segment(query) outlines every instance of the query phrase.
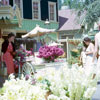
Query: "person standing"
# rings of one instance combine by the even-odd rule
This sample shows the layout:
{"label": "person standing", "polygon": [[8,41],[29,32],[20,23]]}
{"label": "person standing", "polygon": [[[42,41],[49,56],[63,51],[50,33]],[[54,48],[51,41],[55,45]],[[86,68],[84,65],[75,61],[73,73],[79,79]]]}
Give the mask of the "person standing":
{"label": "person standing", "polygon": [[[90,74],[93,70],[94,69],[93,64],[93,60],[92,62],[93,58],[94,48],[94,44],[92,43],[90,38],[86,37],[86,39],[85,37],[83,42],[86,49],[85,51],[86,57],[86,61],[85,59],[86,63],[85,61],[85,66],[84,66],[86,74]],[[96,63],[96,58],[95,61]]]}
{"label": "person standing", "polygon": [[8,39],[3,42],[2,46],[3,58],[4,63],[5,62],[7,69],[7,74],[10,75],[10,74],[15,73],[14,66],[13,57],[15,54],[15,48],[14,43],[15,35],[13,33],[9,33],[11,34],[8,34]]}

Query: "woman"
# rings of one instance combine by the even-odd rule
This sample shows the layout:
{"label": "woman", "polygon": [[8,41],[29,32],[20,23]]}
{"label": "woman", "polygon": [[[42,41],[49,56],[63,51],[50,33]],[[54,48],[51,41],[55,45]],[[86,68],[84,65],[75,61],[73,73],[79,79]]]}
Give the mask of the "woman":
{"label": "woman", "polygon": [[15,53],[15,49],[14,44],[15,35],[13,33],[9,33],[11,34],[8,34],[8,39],[3,42],[2,47],[3,56],[3,60],[5,63],[7,67],[7,71],[8,75],[9,75],[15,72],[14,70],[14,66],[13,57]]}
{"label": "woman", "polygon": [[[86,39],[85,37],[83,43],[85,48],[86,48],[85,52],[86,56],[86,58],[85,62],[86,60],[85,65],[84,67],[87,74],[89,74],[92,70],[93,72],[93,67],[94,69],[93,64],[94,66],[93,62],[93,58],[94,48],[94,44],[92,43],[90,38],[86,37]],[[96,62],[96,59],[95,60]]]}

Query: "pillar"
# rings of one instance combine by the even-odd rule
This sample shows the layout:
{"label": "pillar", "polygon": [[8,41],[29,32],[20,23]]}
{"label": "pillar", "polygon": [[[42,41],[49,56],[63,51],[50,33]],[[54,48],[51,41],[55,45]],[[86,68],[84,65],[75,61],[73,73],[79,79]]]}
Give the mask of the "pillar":
{"label": "pillar", "polygon": [[2,32],[0,28],[0,38],[2,38]]}

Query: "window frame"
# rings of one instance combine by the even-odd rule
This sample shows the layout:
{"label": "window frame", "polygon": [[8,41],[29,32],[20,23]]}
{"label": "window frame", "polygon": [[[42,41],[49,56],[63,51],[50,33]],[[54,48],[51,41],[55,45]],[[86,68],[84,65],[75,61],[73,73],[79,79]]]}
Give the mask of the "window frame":
{"label": "window frame", "polygon": [[[48,10],[49,14],[48,12],[49,16],[49,20],[51,21],[55,21],[56,22],[57,21],[57,17],[56,6],[56,2],[53,2],[49,1],[48,4]],[[50,5],[54,5],[54,20],[51,20],[50,17]]]}
{"label": "window frame", "polygon": [[[23,17],[23,0],[20,0],[20,4],[21,14],[22,19]],[[15,4],[15,0],[13,0],[13,6]]]}
{"label": "window frame", "polygon": [[[1,0],[4,6],[8,6],[9,6],[10,2],[9,4],[9,0],[2,0],[4,1]],[[7,5],[6,5],[6,1],[8,1]]]}
{"label": "window frame", "polygon": [[[41,12],[40,7],[41,9],[40,4],[40,0],[32,0],[32,19],[35,20],[41,20]],[[38,11],[39,9],[38,14],[38,19],[36,19],[34,18],[33,7],[33,2],[37,2],[38,4]]]}

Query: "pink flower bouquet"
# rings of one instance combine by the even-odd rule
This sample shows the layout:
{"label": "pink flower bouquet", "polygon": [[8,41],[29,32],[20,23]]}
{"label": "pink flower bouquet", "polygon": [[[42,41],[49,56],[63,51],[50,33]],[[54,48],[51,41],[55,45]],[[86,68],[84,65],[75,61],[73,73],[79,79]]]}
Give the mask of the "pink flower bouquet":
{"label": "pink flower bouquet", "polygon": [[39,52],[39,56],[37,57],[42,58],[49,62],[52,61],[54,62],[55,59],[62,55],[63,55],[64,52],[63,49],[62,49],[57,46],[42,46],[44,47],[40,47]]}
{"label": "pink flower bouquet", "polygon": [[25,60],[25,57],[30,56],[34,56],[34,53],[32,52],[33,50],[32,49],[29,51],[23,49],[19,49],[16,54],[16,57],[20,57],[21,59],[20,58],[21,61]]}

